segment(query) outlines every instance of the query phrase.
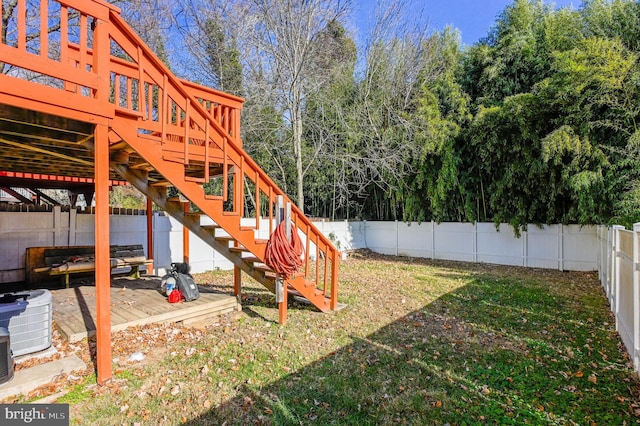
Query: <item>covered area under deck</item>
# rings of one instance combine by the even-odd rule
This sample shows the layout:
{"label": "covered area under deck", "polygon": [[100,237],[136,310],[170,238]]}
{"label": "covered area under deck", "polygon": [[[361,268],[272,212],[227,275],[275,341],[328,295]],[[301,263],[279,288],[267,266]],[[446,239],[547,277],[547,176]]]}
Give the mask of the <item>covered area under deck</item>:
{"label": "covered area under deck", "polygon": [[[47,189],[67,189],[72,205],[79,194],[83,194],[88,204],[94,201],[96,218],[95,234],[96,248],[96,266],[94,279],[67,289],[56,289],[53,293],[53,322],[70,341],[96,335],[98,349],[97,353],[98,381],[103,382],[111,378],[111,357],[110,346],[111,332],[121,330],[129,326],[157,322],[181,321],[186,319],[205,316],[237,309],[237,299],[232,296],[205,292],[198,303],[170,305],[157,290],[159,277],[146,277],[134,282],[111,276],[109,268],[109,187],[126,184],[110,168],[106,126],[92,123],[96,118],[88,114],[78,113],[79,118],[86,117],[87,121],[3,104],[0,113],[0,187],[10,188]],[[152,215],[148,215],[148,247],[152,248]],[[103,137],[102,150],[95,147],[96,136]],[[147,252],[147,258],[153,259],[153,252]],[[152,206],[149,200],[147,206],[149,212]]]}

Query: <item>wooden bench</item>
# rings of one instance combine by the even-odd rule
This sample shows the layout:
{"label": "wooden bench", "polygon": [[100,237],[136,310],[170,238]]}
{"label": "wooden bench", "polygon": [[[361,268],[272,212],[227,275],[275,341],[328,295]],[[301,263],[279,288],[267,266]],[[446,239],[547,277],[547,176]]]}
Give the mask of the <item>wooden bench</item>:
{"label": "wooden bench", "polygon": [[[68,288],[71,274],[91,273],[95,271],[95,248],[91,246],[69,246],[67,247],[31,247],[26,249],[26,268],[27,282],[31,284],[49,276],[60,276],[63,284]],[[146,259],[142,245],[112,245],[110,249],[110,269],[129,268],[129,275],[139,278],[140,267],[153,265],[153,261]]]}

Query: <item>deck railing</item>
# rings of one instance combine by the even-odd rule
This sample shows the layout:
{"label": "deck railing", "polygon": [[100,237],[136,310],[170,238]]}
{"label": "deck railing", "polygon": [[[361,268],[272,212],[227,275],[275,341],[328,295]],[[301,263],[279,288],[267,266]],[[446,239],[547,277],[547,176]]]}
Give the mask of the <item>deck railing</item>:
{"label": "deck railing", "polygon": [[[8,20],[0,28],[2,39],[0,46],[0,102],[12,102],[15,106],[34,109],[41,108],[44,112],[73,111],[78,117],[97,116],[128,119],[135,123],[139,135],[157,138],[168,147],[176,146],[176,159],[187,165],[197,161],[202,165],[203,175],[198,178],[203,183],[209,181],[210,165],[220,165],[223,173],[220,198],[232,201],[234,212],[244,216],[246,198],[253,202],[252,211],[259,229],[260,216],[274,218],[276,196],[281,195],[290,200],[243,149],[240,134],[240,115],[242,99],[178,79],[154,54],[120,16],[119,9],[102,0],[42,0],[32,3],[25,0],[18,0]],[[292,202],[292,221],[307,241],[307,254],[315,246],[317,260],[314,267],[310,266],[308,256],[304,271],[333,300],[333,309],[337,300],[337,266],[339,254],[329,239],[323,236]],[[231,168],[235,176],[229,185]]]}

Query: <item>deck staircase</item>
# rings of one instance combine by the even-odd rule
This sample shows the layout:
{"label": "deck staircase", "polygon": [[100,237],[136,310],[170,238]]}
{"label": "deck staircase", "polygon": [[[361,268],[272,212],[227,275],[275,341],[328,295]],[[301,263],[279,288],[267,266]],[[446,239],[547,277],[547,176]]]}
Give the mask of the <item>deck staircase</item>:
{"label": "deck staircase", "polygon": [[[177,78],[153,53],[121,17],[118,9],[99,0],[48,1],[59,5],[49,9],[45,0],[42,11],[58,10],[59,16],[53,19],[61,23],[60,54],[55,58],[41,54],[34,60],[16,61],[15,65],[63,81],[63,89],[50,87],[42,90],[46,104],[51,105],[57,89],[75,110],[84,110],[108,119],[108,141],[91,140],[84,143],[91,149],[98,143],[109,143],[110,169],[134,186],[235,265],[237,271],[243,271],[275,293],[277,275],[264,261],[268,235],[272,234],[278,196],[291,206],[291,224],[302,240],[305,250],[304,264],[299,272],[283,281],[288,293],[304,297],[323,312],[337,309],[338,263],[340,254],[333,245],[290,200],[243,149],[240,134],[240,115],[242,99]],[[12,54],[35,56],[22,38],[29,30],[20,31],[19,27],[29,23],[18,21],[18,41]],[[71,41],[66,33],[70,13],[78,14],[79,39]],[[35,25],[37,29],[47,28],[47,12]],[[0,45],[0,63],[4,60],[8,47]]]}

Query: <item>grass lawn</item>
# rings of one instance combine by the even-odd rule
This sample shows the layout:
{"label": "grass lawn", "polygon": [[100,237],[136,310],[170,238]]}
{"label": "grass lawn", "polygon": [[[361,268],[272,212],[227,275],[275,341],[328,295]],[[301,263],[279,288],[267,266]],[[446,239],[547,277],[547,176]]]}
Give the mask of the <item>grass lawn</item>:
{"label": "grass lawn", "polygon": [[[129,353],[142,350],[148,357],[144,363],[115,362],[115,380],[107,386],[95,387],[95,376],[83,378],[58,402],[71,403],[71,425],[167,425],[330,424],[375,425],[386,424],[469,425],[473,424],[628,425],[640,423],[640,385],[614,329],[614,320],[595,273],[566,272],[387,257],[357,252],[340,265],[340,296],[349,307],[337,313],[322,314],[296,301],[289,307],[289,325],[280,328],[273,296],[256,283],[245,278],[244,310],[239,319],[224,319],[195,327],[172,325],[129,330],[114,335],[114,357],[125,360]],[[197,275],[197,281],[231,292],[232,278],[230,271]]]}

